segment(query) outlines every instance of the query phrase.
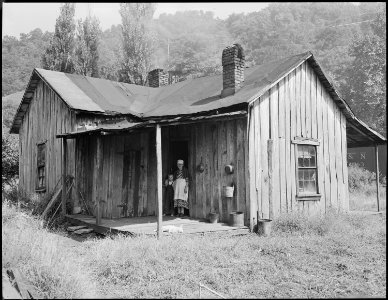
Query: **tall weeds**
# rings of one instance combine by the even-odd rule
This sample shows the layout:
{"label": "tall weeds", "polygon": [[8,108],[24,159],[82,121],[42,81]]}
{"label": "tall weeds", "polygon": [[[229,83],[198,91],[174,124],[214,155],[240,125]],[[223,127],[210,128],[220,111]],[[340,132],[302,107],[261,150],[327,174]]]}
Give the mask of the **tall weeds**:
{"label": "tall weeds", "polygon": [[60,236],[48,231],[43,225],[43,221],[35,217],[24,212],[17,211],[16,207],[6,201],[2,203],[2,260],[3,268],[19,268],[37,289],[44,298],[93,298],[96,293],[96,287],[89,272],[84,269],[83,262],[79,260],[79,256],[72,252]]}

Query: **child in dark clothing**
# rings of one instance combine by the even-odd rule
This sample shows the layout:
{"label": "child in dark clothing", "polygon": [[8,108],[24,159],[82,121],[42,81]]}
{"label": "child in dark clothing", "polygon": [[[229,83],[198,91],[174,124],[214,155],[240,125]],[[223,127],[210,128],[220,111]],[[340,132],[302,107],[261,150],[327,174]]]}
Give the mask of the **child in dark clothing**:
{"label": "child in dark clothing", "polygon": [[173,186],[174,182],[173,178],[173,174],[169,174],[168,177],[169,178],[165,180],[165,214],[167,214],[173,216],[174,214],[174,190]]}

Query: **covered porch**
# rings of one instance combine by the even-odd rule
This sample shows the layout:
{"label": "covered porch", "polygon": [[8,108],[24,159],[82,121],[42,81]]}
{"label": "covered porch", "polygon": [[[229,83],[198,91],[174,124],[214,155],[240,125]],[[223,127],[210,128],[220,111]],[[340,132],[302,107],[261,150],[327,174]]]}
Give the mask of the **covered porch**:
{"label": "covered porch", "polygon": [[379,146],[386,145],[387,142],[384,136],[373,130],[363,122],[357,118],[352,114],[347,120],[346,126],[347,140],[347,146],[349,149],[353,148],[364,147],[374,147],[374,171],[376,174],[376,194],[377,212],[381,211],[380,186],[380,176],[379,153]]}
{"label": "covered porch", "polygon": [[[94,129],[61,134],[56,137],[62,138],[64,150],[68,139],[76,139],[76,174],[74,192],[89,208],[88,215],[67,215],[64,209],[63,214],[73,223],[85,223],[97,225],[97,230],[103,231],[154,234],[155,228],[160,236],[163,225],[184,226],[184,233],[195,233],[232,230],[237,229],[227,225],[229,213],[233,210],[243,211],[247,219],[247,208],[244,200],[245,184],[243,136],[246,115],[246,111],[196,117],[177,118],[155,122],[130,123],[126,121],[101,125]],[[176,158],[183,158],[191,179],[189,190],[189,218],[162,217],[163,211],[163,181],[176,163]],[[236,186],[234,199],[222,197],[221,190],[223,186],[231,184]],[[210,211],[219,213],[221,223],[211,224],[206,219]],[[236,162],[235,172],[231,175],[224,172],[225,165]],[[199,172],[196,167],[203,162],[205,167],[203,173]],[[67,163],[67,153],[64,152],[63,161],[64,167]],[[231,155],[227,155],[226,149],[232,149]],[[64,208],[67,199],[62,199]],[[200,125],[193,125],[200,119]]]}

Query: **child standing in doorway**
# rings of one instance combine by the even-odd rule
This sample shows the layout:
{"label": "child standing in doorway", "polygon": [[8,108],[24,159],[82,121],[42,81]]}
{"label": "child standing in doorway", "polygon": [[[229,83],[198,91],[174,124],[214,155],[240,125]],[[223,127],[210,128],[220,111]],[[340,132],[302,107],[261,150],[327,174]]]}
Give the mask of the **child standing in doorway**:
{"label": "child standing in doorway", "polygon": [[174,181],[173,174],[169,174],[167,179],[165,181],[165,205],[166,203],[165,210],[165,214],[173,216],[174,214],[174,189],[173,184],[174,186]]}

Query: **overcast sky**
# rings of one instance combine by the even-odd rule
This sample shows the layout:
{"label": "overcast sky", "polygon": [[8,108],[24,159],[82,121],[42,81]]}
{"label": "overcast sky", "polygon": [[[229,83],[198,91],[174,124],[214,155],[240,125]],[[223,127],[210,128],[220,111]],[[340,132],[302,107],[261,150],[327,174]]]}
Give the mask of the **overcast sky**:
{"label": "overcast sky", "polygon": [[[20,33],[27,33],[39,27],[43,31],[54,31],[55,21],[59,14],[61,3],[3,3],[3,23],[2,36],[9,35],[19,37]],[[216,17],[223,19],[227,18],[231,13],[246,13],[260,10],[268,5],[268,3],[254,3],[250,2],[242,3],[226,3],[158,3],[154,18],[158,18],[161,13],[175,13],[176,11],[193,10],[213,11]],[[121,18],[119,12],[119,3],[76,3],[75,19],[87,17],[89,9],[92,15],[95,15],[100,21],[101,26],[103,30],[110,28],[113,25],[121,24]]]}

